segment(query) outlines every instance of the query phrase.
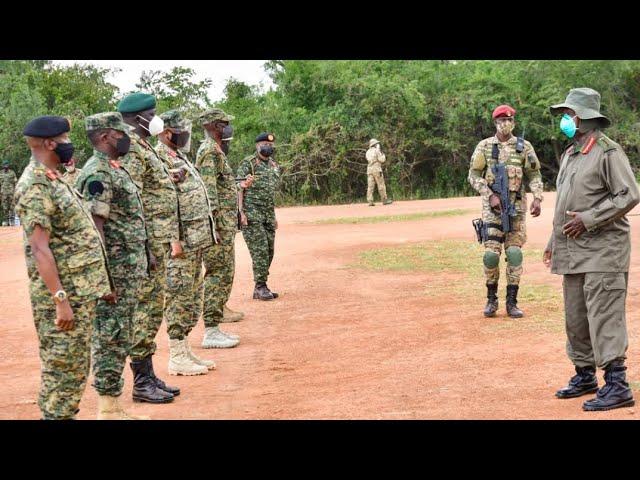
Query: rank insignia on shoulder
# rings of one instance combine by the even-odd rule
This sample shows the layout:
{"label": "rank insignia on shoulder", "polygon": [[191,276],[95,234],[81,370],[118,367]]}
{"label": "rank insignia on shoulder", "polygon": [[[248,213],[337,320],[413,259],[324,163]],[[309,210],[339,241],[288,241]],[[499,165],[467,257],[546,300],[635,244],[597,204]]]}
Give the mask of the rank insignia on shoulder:
{"label": "rank insignia on shoulder", "polygon": [[109,164],[112,168],[117,169],[121,168],[121,165],[119,161],[115,160],[109,160]]}
{"label": "rank insignia on shoulder", "polygon": [[46,171],[45,175],[51,180],[56,180],[57,178],[57,176],[55,172],[49,169],[49,170]]}

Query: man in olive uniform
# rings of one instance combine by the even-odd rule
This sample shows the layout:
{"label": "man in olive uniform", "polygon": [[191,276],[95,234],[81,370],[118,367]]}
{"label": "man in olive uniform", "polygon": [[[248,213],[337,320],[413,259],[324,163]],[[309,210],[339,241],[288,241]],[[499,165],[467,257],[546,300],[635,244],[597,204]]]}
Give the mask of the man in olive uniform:
{"label": "man in olive uniform", "polygon": [[5,159],[2,164],[2,170],[0,170],[0,204],[2,207],[1,213],[2,217],[1,220],[3,226],[12,226],[14,218],[14,192],[17,180],[15,172],[9,168],[9,162]]}
{"label": "man in olive uniform", "polygon": [[377,139],[373,138],[369,140],[369,148],[366,153],[367,165],[367,177],[368,181],[367,190],[367,199],[369,206],[374,206],[374,189],[377,185],[379,195],[380,195],[383,205],[391,204],[393,202],[387,198],[386,188],[382,169],[382,165],[386,162],[386,156],[381,150],[380,143]]}
{"label": "man in olive uniform", "polygon": [[203,257],[214,242],[214,223],[211,213],[205,185],[199,173],[181,149],[188,143],[190,135],[190,124],[176,109],[161,114],[165,129],[158,137],[157,152],[173,176],[178,196],[178,205],[183,253],[169,260],[167,266],[167,279],[165,299],[165,317],[167,324],[170,350],[169,373],[175,375],[192,375],[205,374],[210,370],[215,368],[215,362],[199,358],[191,351],[188,336],[197,322],[201,311],[200,305],[203,287]]}
{"label": "man in olive uniform", "polygon": [[95,315],[97,299],[111,295],[112,287],[107,268],[105,251],[100,235],[83,203],[82,198],[63,180],[57,170],[59,165],[71,159],[74,147],[69,138],[70,124],[64,117],[44,116],[31,120],[23,131],[32,154],[31,159],[18,181],[15,196],[16,208],[24,229],[24,242],[33,317],[38,336],[41,365],[41,386],[38,403],[44,419],[73,419],[79,410],[79,405],[90,369],[91,323]]}
{"label": "man in olive uniform", "polygon": [[[121,114],[117,112],[104,112],[87,117],[85,121],[86,130],[94,151],[77,180],[76,186],[87,202],[95,223],[103,237],[108,256],[109,268],[116,287],[117,303],[99,301],[94,326],[92,346],[94,386],[98,394],[99,404],[98,419],[126,419],[135,418],[123,411],[117,399],[122,393],[124,381],[122,376],[130,345],[138,293],[143,282],[148,280],[147,239],[142,202],[136,186],[126,168],[120,162],[120,158],[128,153],[130,144],[129,132],[133,129],[123,122]],[[160,389],[148,377],[140,375],[141,363],[131,362],[134,369],[134,381],[133,398],[156,403],[165,403],[173,400],[173,395]]]}
{"label": "man in olive uniform", "polygon": [[131,366],[140,375],[150,377],[159,388],[174,395],[179,394],[179,389],[167,385],[153,374],[152,356],[156,349],[155,338],[162,322],[163,314],[164,288],[166,280],[166,266],[170,256],[174,258],[182,253],[178,215],[178,204],[177,195],[170,173],[147,139],[151,136],[155,136],[164,130],[163,121],[155,113],[156,101],[155,96],[137,91],[123,98],[118,105],[118,110],[122,115],[125,122],[135,129],[129,133],[131,140],[130,152],[122,158],[122,162],[133,179],[141,195],[146,223],[151,272],[150,280],[144,282],[138,296],[138,303],[134,320],[132,344],[130,348]]}
{"label": "man in olive uniform", "polygon": [[[218,324],[224,320],[225,305],[229,298],[233,282],[235,267],[235,237],[237,229],[237,188],[233,172],[222,149],[222,137],[226,127],[229,136],[229,122],[234,118],[219,109],[211,109],[200,115],[198,121],[205,131],[205,139],[198,149],[196,160],[196,164],[208,189],[212,212],[214,216],[218,233],[221,241],[213,246],[204,254],[205,278],[205,285],[202,302],[205,331],[202,343],[203,348],[231,348],[239,344],[239,337],[222,332]],[[243,316],[235,312],[230,312],[238,321]]]}
{"label": "man in olive uniform", "polygon": [[278,227],[274,205],[276,189],[278,188],[280,179],[280,168],[273,159],[275,136],[270,133],[261,133],[256,139],[256,153],[244,159],[237,170],[237,177],[248,178],[240,183],[241,188],[238,194],[238,201],[243,235],[252,259],[255,286],[253,295],[253,299],[270,300],[278,297],[277,293],[271,291],[267,285],[269,270],[274,254],[275,231]]}
{"label": "man in olive uniform", "polygon": [[[530,142],[512,134],[515,124],[514,116],[516,112],[510,105],[499,105],[492,114],[496,128],[496,135],[482,140],[477,146],[472,156],[468,179],[471,185],[482,196],[482,220],[484,224],[482,239],[485,250],[483,259],[488,301],[484,311],[485,317],[494,317],[498,308],[498,299],[497,294],[500,271],[499,263],[503,244],[505,249],[507,285],[506,306],[507,314],[513,318],[520,318],[524,314],[517,306],[517,297],[522,270],[523,256],[521,248],[526,241],[526,215],[527,205],[525,182],[529,185],[534,198],[530,210],[532,216],[536,217],[540,215],[543,196],[543,185],[540,170],[540,163]],[[501,177],[508,201],[507,205],[502,205],[499,193]],[[502,216],[503,209],[508,215],[510,230],[505,232]]]}
{"label": "man in olive uniform", "polygon": [[82,169],[76,167],[77,160],[74,156],[67,165],[64,165],[64,171],[63,178],[67,183],[71,185],[75,185],[78,177],[81,175]]}
{"label": "man in olive uniform", "polygon": [[[626,215],[640,200],[640,194],[628,159],[620,146],[600,131],[610,125],[610,120],[600,113],[600,94],[591,88],[577,88],[570,91],[564,103],[550,107],[552,114],[562,114],[560,129],[572,141],[562,154],[557,182],[557,193],[552,235],[542,258],[553,273],[563,275],[563,284],[567,340],[566,348],[569,358],[575,367],[576,373],[567,386],[556,393],[557,398],[572,398],[597,391],[597,396],[583,403],[583,409],[587,411],[606,410],[634,405],[633,393],[627,384],[624,364],[628,344],[625,310],[631,247],[629,222]],[[596,367],[604,369],[605,386],[597,390]]]}

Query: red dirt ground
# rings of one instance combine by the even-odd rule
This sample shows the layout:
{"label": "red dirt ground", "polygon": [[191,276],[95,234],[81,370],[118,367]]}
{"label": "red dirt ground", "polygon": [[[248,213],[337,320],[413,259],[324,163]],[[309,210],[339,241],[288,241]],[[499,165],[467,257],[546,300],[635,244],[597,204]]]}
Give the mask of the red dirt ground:
{"label": "red dirt ground", "polygon": [[[249,254],[241,235],[237,236],[236,278],[229,306],[247,314],[240,323],[222,325],[224,329],[243,337],[240,346],[226,350],[203,350],[199,347],[204,327],[200,323],[191,335],[192,348],[202,357],[215,359],[219,369],[199,377],[171,377],[167,374],[168,342],[164,325],[157,339],[159,347],[154,361],[157,374],[184,391],[171,405],[134,404],[131,399],[131,371],[126,367],[123,403],[133,413],[150,415],[153,419],[637,419],[636,407],[600,413],[581,412],[583,398],[560,401],[553,396],[556,389],[564,385],[573,372],[564,350],[564,333],[521,329],[487,329],[487,324],[513,321],[505,317],[502,298],[500,316],[489,320],[481,316],[485,298],[436,298],[425,295],[432,273],[372,272],[349,267],[359,252],[371,248],[447,238],[475,241],[470,222],[477,214],[392,223],[315,225],[301,223],[325,218],[412,213],[460,208],[480,210],[478,197],[402,202],[372,208],[364,204],[278,209],[279,228],[276,240],[276,254],[268,284],[282,296],[273,302],[253,301]],[[0,239],[0,419],[36,419],[40,416],[36,401],[39,384],[39,364],[37,339],[31,316],[20,228],[1,228]],[[633,251],[627,311],[630,342],[628,380],[640,381],[638,356],[640,327],[640,217],[631,215]],[[555,195],[547,192],[542,215],[538,219],[528,218],[529,247],[543,248],[548,239]],[[528,280],[547,283],[561,289],[561,277],[549,274],[539,258],[526,258],[523,290]],[[97,396],[88,384],[78,418],[95,418]]]}

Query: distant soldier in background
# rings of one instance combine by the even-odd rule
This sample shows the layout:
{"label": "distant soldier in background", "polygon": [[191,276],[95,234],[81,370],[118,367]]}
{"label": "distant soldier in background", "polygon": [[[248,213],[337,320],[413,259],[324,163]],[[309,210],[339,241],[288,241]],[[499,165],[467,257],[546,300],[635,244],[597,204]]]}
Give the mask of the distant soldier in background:
{"label": "distant soldier in background", "polygon": [[386,188],[382,169],[382,165],[386,162],[386,156],[381,150],[379,141],[373,138],[369,142],[369,148],[366,153],[366,158],[368,163],[367,170],[367,177],[368,181],[367,190],[367,201],[369,202],[369,206],[374,206],[374,187],[377,185],[379,195],[380,195],[383,205],[391,204],[393,202],[387,198]]}
{"label": "distant soldier in background", "polygon": [[14,192],[17,180],[15,172],[9,168],[9,160],[4,160],[2,164],[2,170],[0,170],[0,203],[2,207],[2,226],[12,226],[14,218]]}

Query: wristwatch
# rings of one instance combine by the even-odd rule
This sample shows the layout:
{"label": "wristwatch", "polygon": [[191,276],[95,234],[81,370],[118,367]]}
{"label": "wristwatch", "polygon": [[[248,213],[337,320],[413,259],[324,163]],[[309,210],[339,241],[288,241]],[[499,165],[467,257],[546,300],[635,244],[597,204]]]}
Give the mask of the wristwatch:
{"label": "wristwatch", "polygon": [[60,304],[66,300],[67,300],[67,293],[63,290],[58,290],[53,296],[54,300],[56,304]]}

